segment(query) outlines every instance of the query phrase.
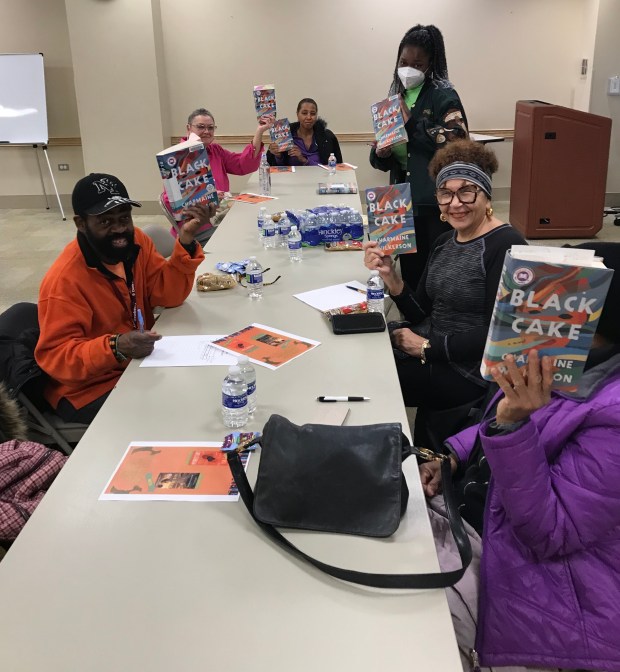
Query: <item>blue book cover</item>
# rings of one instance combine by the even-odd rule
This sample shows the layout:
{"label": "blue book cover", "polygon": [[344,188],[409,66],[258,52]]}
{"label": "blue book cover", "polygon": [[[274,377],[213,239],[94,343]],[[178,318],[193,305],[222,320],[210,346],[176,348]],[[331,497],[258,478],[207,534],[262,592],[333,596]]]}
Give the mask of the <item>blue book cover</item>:
{"label": "blue book cover", "polygon": [[396,253],[400,254],[417,252],[417,247],[414,220],[412,209],[412,201],[410,183],[405,183],[367,189],[365,192],[366,196],[369,232],[370,240],[377,241],[381,250],[390,255]]}
{"label": "blue book cover", "polygon": [[188,140],[163,150],[156,155],[157,162],[173,215],[177,221],[181,221],[183,209],[188,205],[212,203],[218,205],[217,189],[211,172],[209,158],[202,141]]}
{"label": "blue book cover", "polygon": [[559,263],[551,258],[547,261],[520,259],[509,250],[506,255],[481,366],[481,375],[488,380],[493,380],[489,370],[501,364],[505,356],[512,353],[518,366],[526,365],[529,351],[536,349],[540,356],[553,356],[555,366],[553,387],[565,391],[574,391],[583,371],[614,270],[599,266],[577,265],[573,263]]}
{"label": "blue book cover", "polygon": [[276,144],[280,152],[288,150],[294,146],[294,143],[288,118],[286,118],[275,121],[274,125],[270,130],[271,141]]}
{"label": "blue book cover", "polygon": [[322,195],[337,194],[358,194],[358,189],[356,183],[318,183],[317,193]]}
{"label": "blue book cover", "polygon": [[400,95],[396,94],[376,103],[371,106],[371,112],[373,123],[373,127],[377,143],[377,148],[381,149],[407,143],[408,137],[401,108],[401,99]]}
{"label": "blue book cover", "polygon": [[273,85],[256,85],[253,90],[254,101],[257,119],[259,119],[263,116],[272,116],[276,119],[276,106],[275,89]]}

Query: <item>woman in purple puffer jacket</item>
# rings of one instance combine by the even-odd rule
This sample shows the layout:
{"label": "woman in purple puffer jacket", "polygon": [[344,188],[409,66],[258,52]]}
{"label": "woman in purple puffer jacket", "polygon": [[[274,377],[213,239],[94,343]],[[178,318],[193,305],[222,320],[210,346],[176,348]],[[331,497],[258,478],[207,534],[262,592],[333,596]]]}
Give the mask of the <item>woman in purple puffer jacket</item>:
{"label": "woman in purple puffer jacket", "polygon": [[[584,373],[575,393],[551,392],[552,360],[531,355],[528,365],[521,370],[509,361],[507,374],[494,374],[501,390],[487,410],[483,422],[447,440],[455,475],[455,486],[474,551],[474,559],[464,578],[448,594],[464,670],[558,670],[575,669],[620,672],[620,243],[589,243],[579,246],[594,249],[615,272]],[[429,509],[442,568],[453,567],[452,555],[456,557],[442,505],[437,462],[420,466],[422,485],[429,500]]]}

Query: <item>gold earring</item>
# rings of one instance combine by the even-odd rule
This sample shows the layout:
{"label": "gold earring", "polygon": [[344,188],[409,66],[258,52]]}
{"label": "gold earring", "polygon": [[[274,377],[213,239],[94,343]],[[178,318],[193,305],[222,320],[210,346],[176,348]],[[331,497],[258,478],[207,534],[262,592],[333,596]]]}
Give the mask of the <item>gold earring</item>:
{"label": "gold earring", "polygon": [[446,216],[442,213],[440,216],[440,220],[443,222],[447,222],[448,220]]}
{"label": "gold earring", "polygon": [[490,205],[486,210],[486,214],[488,218],[491,218],[494,212],[492,207]]}

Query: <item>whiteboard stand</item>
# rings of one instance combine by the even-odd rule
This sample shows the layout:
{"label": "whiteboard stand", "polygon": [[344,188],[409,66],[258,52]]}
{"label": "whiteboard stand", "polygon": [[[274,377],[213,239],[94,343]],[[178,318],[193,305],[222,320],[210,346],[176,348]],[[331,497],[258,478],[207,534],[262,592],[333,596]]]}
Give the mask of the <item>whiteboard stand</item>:
{"label": "whiteboard stand", "polygon": [[[47,145],[43,144],[41,148],[45,156],[49,172],[63,221],[66,221],[66,218],[52,170],[47,151]],[[50,209],[48,198],[46,191],[38,152],[36,153],[37,159],[37,163],[39,171],[43,193],[46,201],[46,209]],[[36,151],[39,145],[33,143],[33,147]]]}

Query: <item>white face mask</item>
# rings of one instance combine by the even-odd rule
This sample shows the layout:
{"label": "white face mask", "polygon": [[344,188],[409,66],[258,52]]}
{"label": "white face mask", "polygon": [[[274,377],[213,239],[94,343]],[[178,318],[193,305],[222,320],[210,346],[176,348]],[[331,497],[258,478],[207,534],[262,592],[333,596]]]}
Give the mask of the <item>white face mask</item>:
{"label": "white face mask", "polygon": [[397,71],[398,75],[405,90],[411,89],[415,88],[424,82],[425,77],[425,73],[417,69],[409,67],[400,67]]}

